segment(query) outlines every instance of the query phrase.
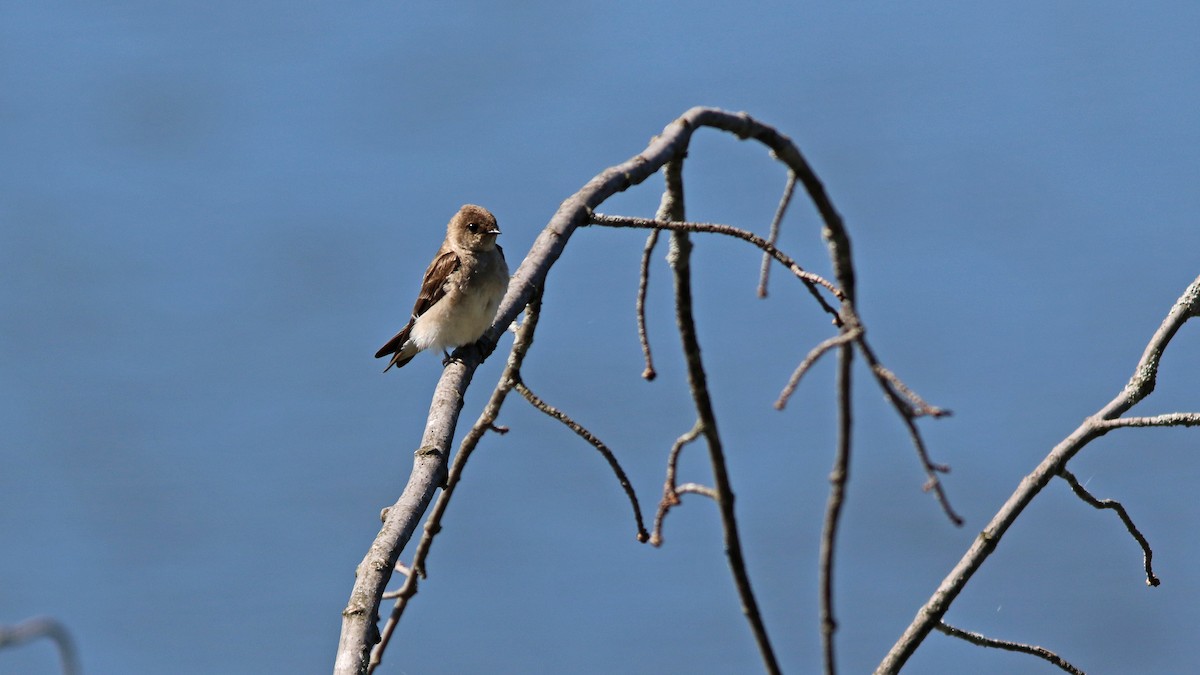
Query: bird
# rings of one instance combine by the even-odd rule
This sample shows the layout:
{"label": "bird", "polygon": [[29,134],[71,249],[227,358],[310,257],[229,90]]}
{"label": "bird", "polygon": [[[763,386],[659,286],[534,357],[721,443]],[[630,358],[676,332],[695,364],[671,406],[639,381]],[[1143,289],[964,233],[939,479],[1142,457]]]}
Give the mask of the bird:
{"label": "bird", "polygon": [[502,249],[496,242],[500,231],[495,216],[484,207],[468,204],[461,207],[448,223],[446,237],[426,271],[408,323],[377,351],[376,358],[392,355],[385,372],[392,367],[402,367],[425,349],[441,349],[445,355],[443,365],[449,362],[448,348],[475,343],[492,323],[509,282],[509,273]]}

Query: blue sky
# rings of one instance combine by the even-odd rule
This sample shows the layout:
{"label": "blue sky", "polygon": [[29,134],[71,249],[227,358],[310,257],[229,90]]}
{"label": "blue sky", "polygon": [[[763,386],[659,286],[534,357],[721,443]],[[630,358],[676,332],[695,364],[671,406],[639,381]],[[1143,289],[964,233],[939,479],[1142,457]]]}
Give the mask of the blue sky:
{"label": "blue sky", "polygon": [[[953,418],[922,424],[935,459],[953,465],[945,487],[967,526],[952,528],[929,496],[902,427],[859,371],[856,445],[837,580],[840,660],[845,673],[871,670],[998,506],[1051,447],[1122,388],[1151,333],[1199,269],[1200,8],[1192,3],[758,3],[706,7],[680,3],[404,4],[247,2],[218,11],[205,3],[0,3],[0,474],[0,623],[48,613],[70,626],[88,673],[327,672],[355,569],[406,477],[440,367],[432,356],[385,375],[371,355],[402,323],[447,219],[465,201],[496,212],[513,268],[559,203],[599,171],[636,153],[675,116],[697,104],[747,111],[796,140],[846,219],[858,262],[860,309],[882,360]],[[470,464],[421,588],[386,658],[386,673],[756,672],[758,660],[726,570],[715,508],[695,498],[670,515],[663,549],[637,545],[624,497],[598,455],[515,398],[500,417],[514,432],[487,439]],[[1143,586],[1140,551],[1111,514],[1092,511],[1061,485],[1051,486],[1014,528],[947,616],[960,627],[1051,647],[1090,672],[1189,673],[1200,612],[1196,434],[1185,429],[1110,433],[1071,464],[1097,496],[1121,499],[1153,544],[1161,588]],[[832,361],[813,371],[785,413],[769,407],[794,366],[830,330],[826,319],[777,271],[770,300],[753,298],[759,256],[739,243],[700,238],[695,260],[699,328],[743,524],[749,568],[786,673],[818,668],[817,541],[833,451]],[[661,378],[643,383],[633,312],[640,233],[580,230],[550,275],[544,316],[524,375],[534,391],[586,424],[617,452],[648,509],[660,493],[666,449],[692,422],[662,255],[652,273],[649,325]],[[688,217],[765,231],[786,177],[760,148],[711,132],[698,134],[686,168]],[[1199,410],[1200,328],[1187,325],[1167,354],[1157,392],[1136,413]],[[988,652],[935,634],[910,662],[912,672],[1057,672],[1025,656]],[[815,212],[798,199],[785,222],[781,245],[809,268],[826,270]],[[605,212],[651,216],[660,184],[653,180],[606,203]],[[48,646],[0,652],[0,672],[50,672]],[[494,358],[478,372],[463,415],[472,420],[501,368]],[[684,480],[709,481],[701,452],[684,457]]]}

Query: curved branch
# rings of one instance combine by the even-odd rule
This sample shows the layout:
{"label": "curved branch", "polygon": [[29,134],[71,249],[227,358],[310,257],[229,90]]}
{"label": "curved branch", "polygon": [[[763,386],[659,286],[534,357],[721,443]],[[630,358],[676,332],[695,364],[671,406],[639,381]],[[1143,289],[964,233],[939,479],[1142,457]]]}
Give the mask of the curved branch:
{"label": "curved branch", "polygon": [[1042,647],[990,638],[979,633],[963,630],[940,621],[936,627],[939,631],[951,636],[959,638],[976,645],[1027,654],[1039,657],[1073,675],[1084,675],[1083,671],[1071,664],[1055,653]]}
{"label": "curved branch", "polygon": [[6,626],[0,624],[0,648],[24,644],[42,638],[46,638],[54,642],[59,654],[62,672],[66,675],[77,675],[80,671],[79,661],[73,641],[65,626],[54,618],[43,617],[29,619],[18,624]]}
{"label": "curved branch", "polygon": [[783,410],[787,402],[796,389],[804,374],[826,353],[833,348],[854,340],[861,334],[861,329],[853,329],[834,336],[825,340],[812,349],[800,363],[775,402],[774,407],[778,410]]}
{"label": "curved branch", "polygon": [[1138,543],[1143,550],[1144,558],[1144,567],[1146,575],[1147,585],[1154,587],[1160,586],[1160,580],[1153,572],[1152,563],[1153,553],[1148,541],[1133,522],[1127,511],[1120,502],[1109,499],[1100,500],[1090,493],[1077,479],[1074,474],[1064,467],[1060,471],[1060,476],[1068,482],[1075,494],[1091,506],[1099,510],[1109,509],[1114,510],[1130,534]]}
{"label": "curved branch", "polygon": [[661,218],[651,219],[591,213],[590,223],[611,227],[635,228],[681,232],[715,233],[739,238],[756,246],[788,268],[807,286],[827,313],[837,317],[837,312],[816,290],[817,286],[825,288],[839,300],[844,301],[846,296],[833,284],[819,275],[806,271],[796,262],[762,237],[743,229],[724,224],[677,221],[669,221]]}
{"label": "curved branch", "polygon": [[661,546],[663,540],[662,533],[663,522],[669,510],[680,503],[678,496],[679,490],[676,485],[676,478],[678,459],[683,447],[695,441],[702,432],[702,424],[698,419],[692,429],[679,437],[672,446],[668,456],[667,469],[663,497],[658,508],[654,521],[653,532],[649,541],[655,547]]}
{"label": "curved branch", "polygon": [[645,363],[645,367],[642,376],[645,380],[651,381],[655,379],[657,374],[653,364],[651,349],[648,338],[645,316],[645,305],[648,287],[651,256],[659,237],[660,230],[654,229],[649,234],[644,247],[640,265],[639,282],[636,303],[636,314],[638,335]]}
{"label": "curved branch", "polygon": [[[795,175],[822,218],[822,234],[828,248],[834,274],[833,286],[841,292],[841,310],[833,314],[836,325],[855,318],[853,307],[856,286],[849,238],[843,223],[821,183],[791,139],[746,114],[696,106],[668,125],[641,153],[598,174],[573,195],[564,200],[513,275],[492,326],[475,345],[460,348],[442,374],[434,392],[427,421],[408,482],[396,503],[386,510],[383,526],[356,570],[356,579],[345,609],[334,670],[337,675],[358,675],[366,671],[371,647],[380,639],[377,625],[380,600],[402,550],[413,535],[420,520],[446,476],[448,456],[466,390],[478,365],[493,351],[500,335],[516,318],[543,283],[577,227],[588,224],[592,211],[612,196],[646,180],[672,161],[685,155],[693,133],[700,127],[716,128],[762,144]],[[811,292],[821,298],[814,285]]]}
{"label": "curved branch", "polygon": [[518,373],[515,388],[533,407],[562,423],[597,450],[609,465],[629,499],[634,514],[637,531],[635,536],[638,541],[644,543],[650,538],[645,528],[642,514],[636,494],[624,470],[621,466],[612,450],[591,432],[562,411],[550,405],[531,391]]}

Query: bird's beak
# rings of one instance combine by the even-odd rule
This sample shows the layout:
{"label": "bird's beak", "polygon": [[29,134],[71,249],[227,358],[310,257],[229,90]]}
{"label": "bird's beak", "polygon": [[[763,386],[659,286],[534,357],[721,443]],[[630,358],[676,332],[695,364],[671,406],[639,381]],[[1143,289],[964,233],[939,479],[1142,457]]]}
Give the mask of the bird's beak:
{"label": "bird's beak", "polygon": [[494,234],[498,235],[501,234],[501,230],[497,227],[495,227],[490,229],[485,233],[490,234]]}

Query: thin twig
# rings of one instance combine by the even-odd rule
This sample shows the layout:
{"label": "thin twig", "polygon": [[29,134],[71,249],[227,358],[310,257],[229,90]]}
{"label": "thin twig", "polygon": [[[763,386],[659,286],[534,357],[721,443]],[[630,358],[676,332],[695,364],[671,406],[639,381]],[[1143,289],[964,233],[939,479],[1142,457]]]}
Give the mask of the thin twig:
{"label": "thin twig", "polygon": [[979,633],[964,630],[939,621],[935,628],[946,634],[972,643],[981,646],[1028,654],[1038,657],[1073,675],[1085,675],[1083,671],[1051,651],[1039,646],[1000,640],[987,637]]}
{"label": "thin twig", "polygon": [[[772,246],[776,245],[782,220],[792,198],[797,178],[795,172],[789,170],[787,182],[782,196],[770,226],[767,241]],[[757,293],[758,297],[763,298],[767,297],[767,286],[769,274],[771,256],[764,252],[760,272],[760,278]]]}
{"label": "thin twig", "polygon": [[1059,470],[1059,475],[1067,481],[1077,496],[1096,509],[1109,509],[1114,510],[1130,534],[1138,543],[1142,549],[1144,556],[1144,567],[1146,575],[1147,586],[1156,587],[1160,585],[1160,579],[1153,573],[1152,564],[1153,553],[1148,541],[1136,526],[1122,504],[1118,501],[1109,499],[1099,500],[1086,489],[1071,472],[1064,467]]}
{"label": "thin twig", "polygon": [[74,643],[69,632],[63,624],[52,618],[41,617],[29,619],[17,624],[6,626],[0,624],[0,649],[24,644],[44,637],[54,642],[59,655],[61,669],[64,675],[77,675],[80,671],[80,665]]}
{"label": "thin twig", "polygon": [[639,282],[636,304],[636,312],[638,335],[646,366],[641,376],[648,381],[656,379],[656,372],[653,363],[646,325],[645,308],[649,278],[651,256],[659,237],[660,230],[654,228],[648,236],[644,247],[640,265]]}
{"label": "thin twig", "polygon": [[835,645],[834,636],[837,626],[833,605],[833,581],[837,536],[849,473],[852,427],[851,368],[854,351],[851,345],[842,345],[839,351],[839,364],[837,382],[838,436],[834,466],[829,478],[830,490],[826,507],[820,546],[819,581],[821,632],[825,674],[832,675],[836,673]]}
{"label": "thin twig", "polygon": [[933,493],[947,518],[956,526],[962,526],[965,522],[963,518],[954,511],[946,494],[938,473],[947,473],[951,470],[947,465],[933,463],[930,459],[922,436],[913,417],[905,416],[902,420],[909,432],[911,442],[915,448],[927,476],[926,483],[921,487],[924,491]]}
{"label": "thin twig", "polygon": [[[923,489],[932,492],[948,518],[958,527],[964,522],[954,511],[937,474],[947,472],[949,467],[931,462],[914,418],[921,416],[939,417],[949,415],[950,411],[928,404],[879,362],[862,332],[861,325],[846,294],[818,275],[803,270],[795,261],[755,234],[729,225],[678,221],[667,221],[662,218],[650,219],[606,215],[593,212],[590,216],[590,223],[613,227],[665,229],[674,232],[698,232],[722,234],[739,238],[751,243],[790,269],[806,286],[822,308],[834,317],[834,324],[844,330],[849,326],[856,327],[857,335],[855,339],[885,394],[909,429],[911,439],[927,476]],[[835,268],[852,283],[854,278],[852,263],[847,254]],[[818,286],[827,289],[842,302],[842,310],[838,312],[817,290]],[[841,249],[831,244],[831,255],[837,256]],[[848,239],[842,238],[847,247]]]}
{"label": "thin twig", "polygon": [[650,540],[651,546],[661,546],[663,540],[662,533],[663,522],[668,511],[674,506],[680,503],[677,492],[676,483],[677,464],[679,456],[684,446],[696,440],[702,432],[702,423],[698,420],[692,428],[676,440],[671,449],[668,456],[667,469],[662,500],[659,505],[654,521],[654,528]]}
{"label": "thin twig", "polygon": [[[917,416],[925,414],[937,417],[951,414],[947,411],[927,404],[907,387],[893,374],[881,365],[873,350],[861,336],[857,341],[861,351],[877,381],[909,432],[911,442],[917,454],[926,475],[926,482],[923,487],[925,491],[932,492],[948,519],[956,526],[961,526],[964,521],[953,509],[938,476],[939,473],[948,473],[950,469],[946,465],[934,463],[930,458],[922,436],[916,422]],[[926,411],[918,413],[922,408]]]}
{"label": "thin twig", "polygon": [[698,494],[709,498],[715,501],[719,501],[720,497],[716,490],[710,487],[694,483],[685,483],[680,485],[676,489],[676,494]]}
{"label": "thin twig", "polygon": [[878,362],[874,362],[871,370],[884,382],[907,400],[911,407],[911,414],[917,417],[922,416],[941,417],[950,415],[951,411],[929,404],[922,398],[908,387],[898,376]]}
{"label": "thin twig", "polygon": [[801,379],[814,364],[826,353],[833,348],[854,340],[861,334],[861,329],[854,329],[840,333],[825,340],[812,349],[800,363],[794,372],[774,404],[776,410],[783,410],[791,396],[795,391]]}
{"label": "thin twig", "polygon": [[505,368],[494,391],[478,420],[464,437],[447,476],[445,486],[434,505],[414,554],[410,570],[403,585],[394,594],[396,602],[377,643],[371,651],[370,660],[366,666],[366,673],[372,673],[381,662],[382,656],[409,601],[417,593],[418,578],[425,576],[425,561],[436,535],[441,529],[441,521],[463,473],[467,461],[485,433],[494,429],[494,423],[507,395],[519,380],[519,372],[526,353],[531,346],[540,314],[541,294],[534,294],[526,308],[525,319],[520,324]]}
{"label": "thin twig", "polygon": [[1170,413],[1154,416],[1119,418],[1100,421],[1096,425],[1105,430],[1126,427],[1173,427],[1180,426],[1185,427],[1200,426],[1200,413]]}
{"label": "thin twig", "polygon": [[612,469],[631,504],[636,522],[637,531],[636,537],[639,542],[647,542],[649,535],[644,526],[642,513],[634,490],[626,474],[611,450],[591,432],[562,411],[550,405],[532,392],[517,373],[516,390],[532,405],[537,409],[562,423],[598,450]]}
{"label": "thin twig", "polygon": [[675,232],[691,232],[720,234],[741,239],[750,243],[762,250],[793,272],[809,289],[824,310],[840,322],[837,310],[815,289],[819,286],[826,289],[840,301],[844,298],[843,291],[839,289],[831,282],[816,274],[805,270],[791,258],[761,237],[749,231],[725,224],[678,221],[668,221],[660,218],[652,219],[591,213],[590,223],[609,227],[668,230]]}
{"label": "thin twig", "polygon": [[958,595],[994,550],[1008,529],[1045,486],[1089,443],[1114,428],[1111,423],[1148,396],[1153,391],[1162,354],[1187,319],[1200,315],[1200,276],[1192,282],[1173,306],[1147,345],[1129,380],[1119,394],[1051,450],[1038,466],[1020,482],[1016,489],[922,607],[875,671],[876,675],[890,675],[898,672],[944,615]]}

